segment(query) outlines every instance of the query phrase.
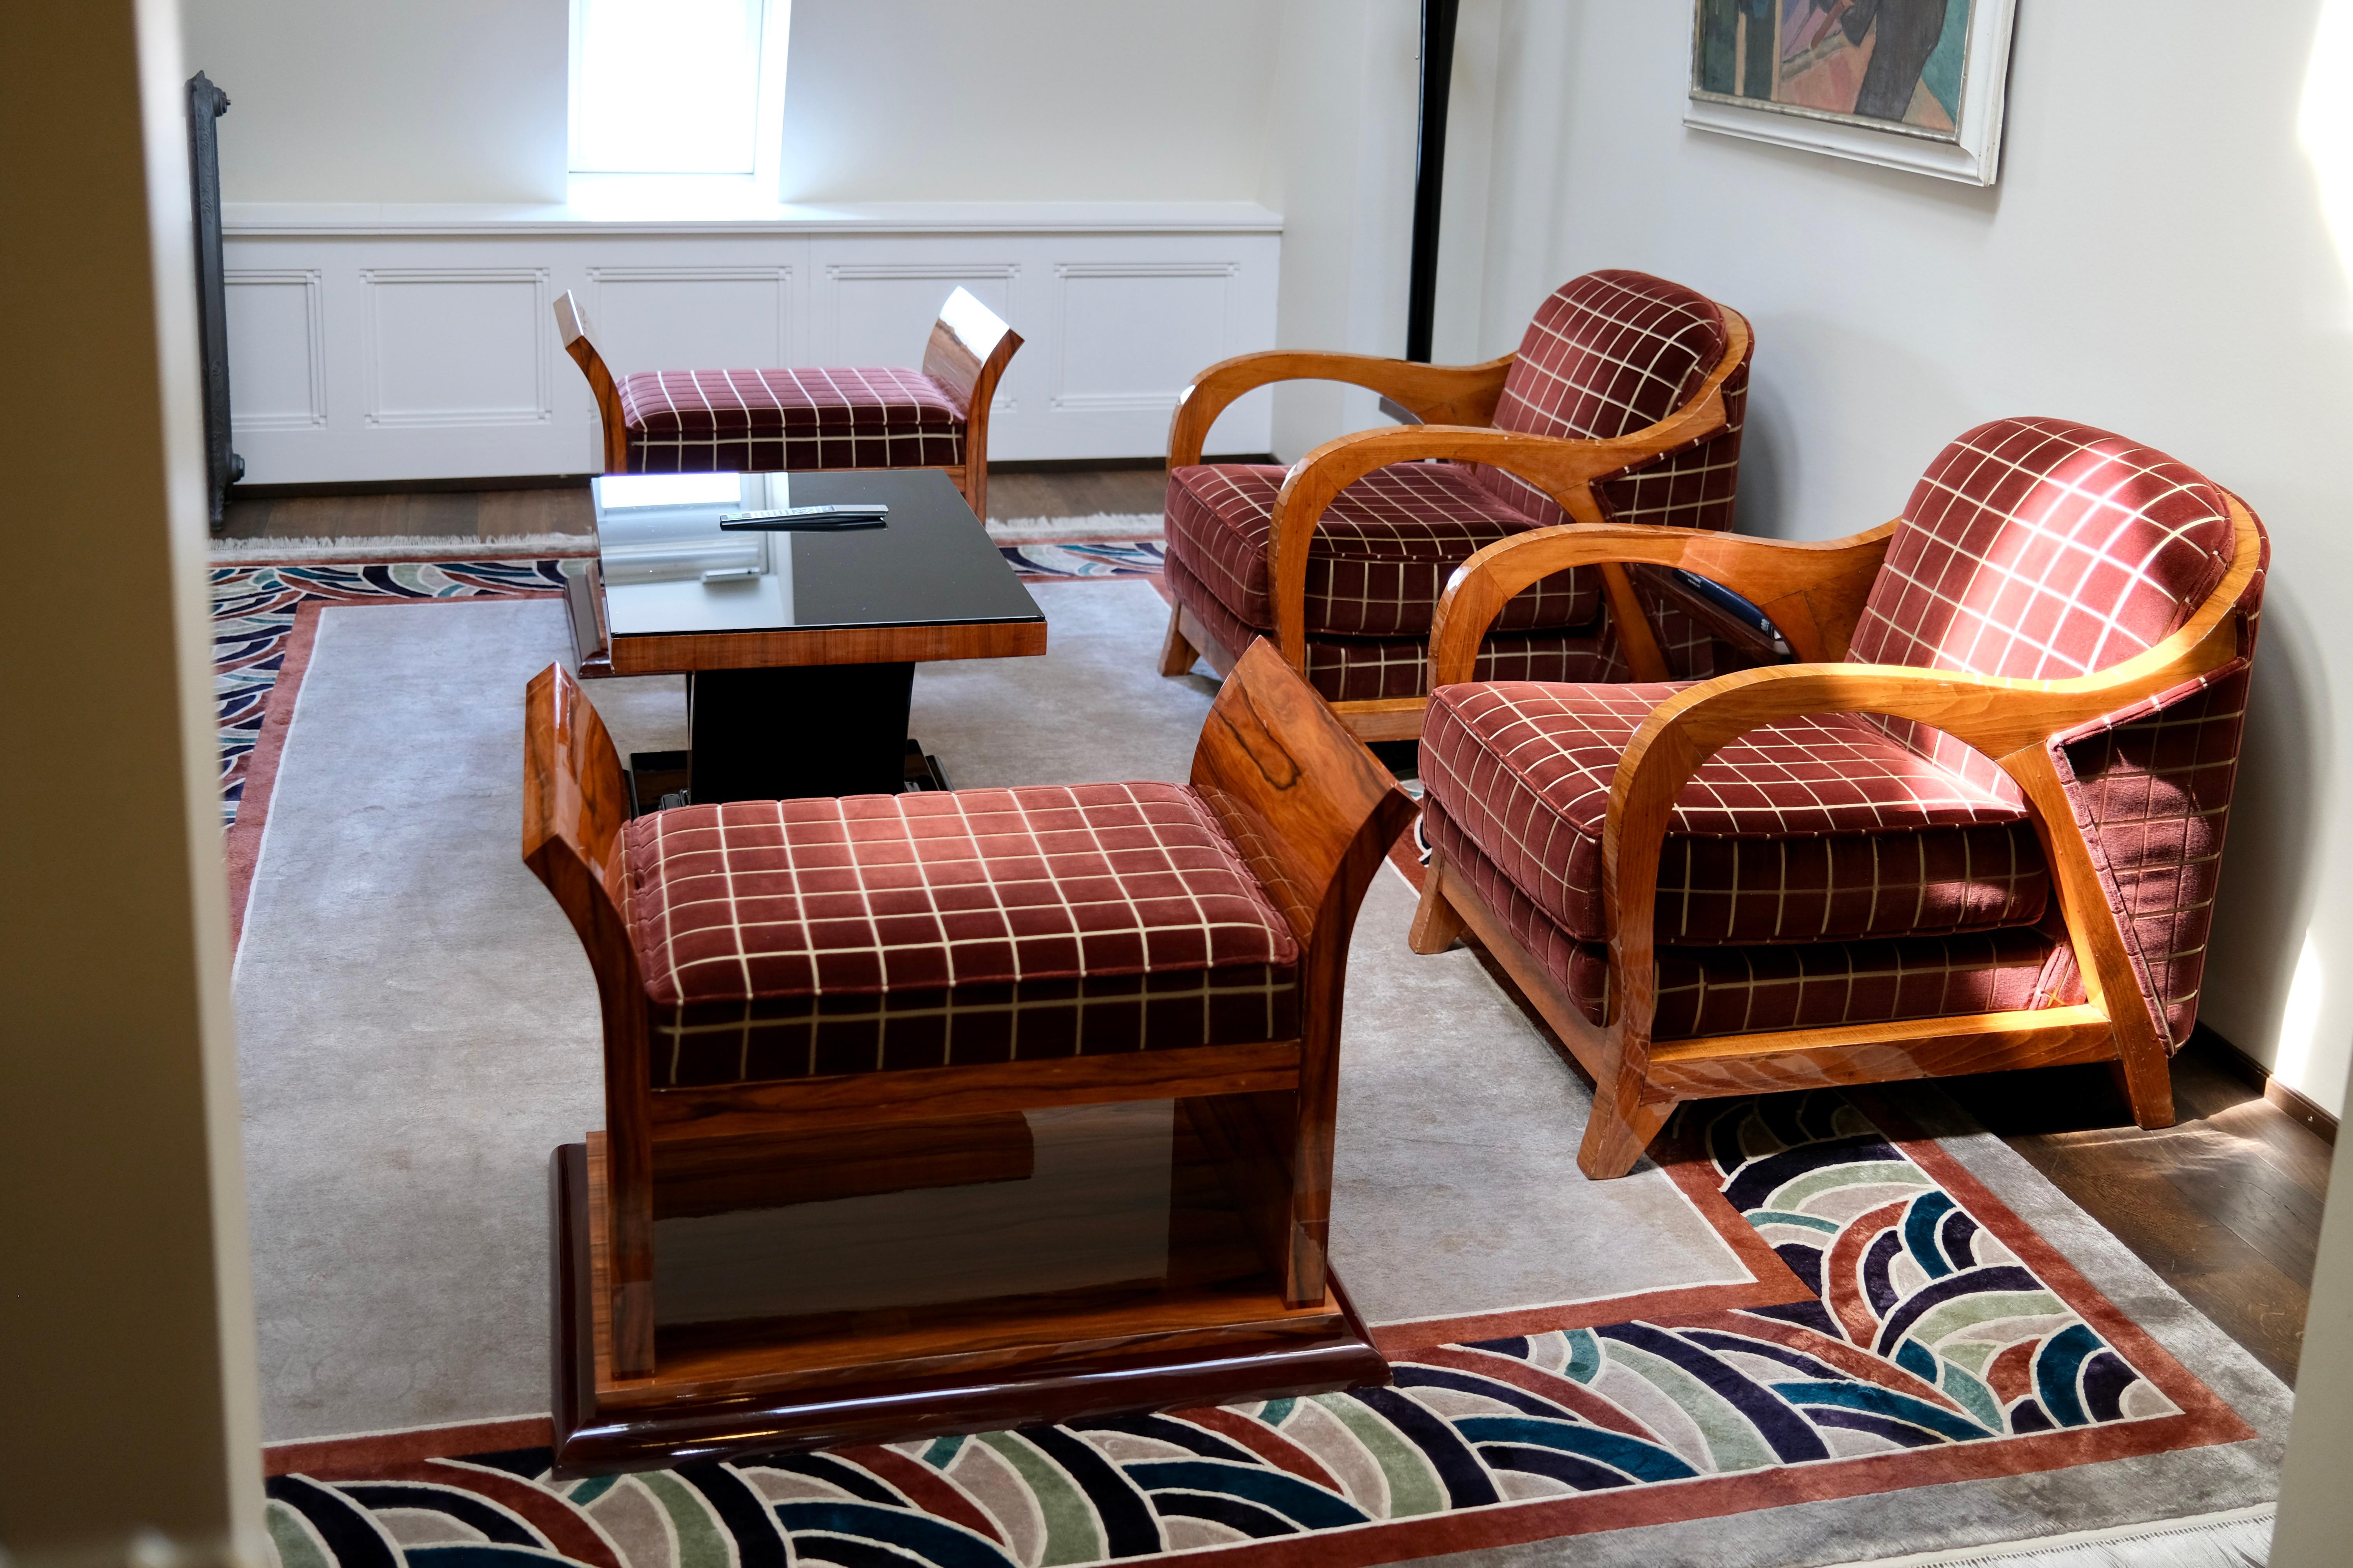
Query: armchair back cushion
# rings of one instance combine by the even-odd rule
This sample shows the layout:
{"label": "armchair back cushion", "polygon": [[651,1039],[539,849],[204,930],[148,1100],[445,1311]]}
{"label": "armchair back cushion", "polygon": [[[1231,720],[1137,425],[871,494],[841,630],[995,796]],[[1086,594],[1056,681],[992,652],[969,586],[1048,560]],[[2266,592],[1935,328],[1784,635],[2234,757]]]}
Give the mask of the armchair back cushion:
{"label": "armchair back cushion", "polygon": [[[2101,429],[2052,418],[1996,420],[1964,434],[1938,455],[1912,494],[1850,645],[1850,660],[2028,679],[2067,679],[2110,668],[2155,646],[2187,622],[2230,567],[2235,537],[2225,492],[2204,476],[2160,452]],[[2263,578],[2259,571],[2242,599],[2247,627],[2239,660],[2206,679],[2061,737],[2057,759],[2162,1034],[2178,1049],[2193,1024],[2223,833],[2243,726],[2247,666]],[[1875,719],[1894,739],[1969,780],[2016,795],[1993,763],[1949,736],[1905,721]]]}
{"label": "armchair back cushion", "polygon": [[[1532,321],[1506,377],[1494,421],[1499,429],[1556,437],[1594,439],[1630,435],[1669,416],[1694,395],[1721,361],[1728,338],[1722,310],[1706,297],[1670,281],[1633,270],[1603,270],[1572,279],[1543,302]],[[1747,378],[1745,363],[1724,384],[1727,426],[1722,433],[1629,474],[1595,484],[1595,496],[1611,521],[1720,530],[1731,528]],[[1573,521],[1544,493],[1497,468],[1477,468],[1477,483],[1546,527]]]}

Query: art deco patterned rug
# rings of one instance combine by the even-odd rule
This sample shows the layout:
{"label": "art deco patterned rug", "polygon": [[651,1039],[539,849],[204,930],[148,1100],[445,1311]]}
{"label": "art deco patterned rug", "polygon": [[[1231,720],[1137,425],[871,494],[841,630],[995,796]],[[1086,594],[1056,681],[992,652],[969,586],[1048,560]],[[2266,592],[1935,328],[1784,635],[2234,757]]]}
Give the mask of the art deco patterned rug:
{"label": "art deco patterned rug", "polygon": [[[1483,1563],[1819,1564],[2245,1509],[2274,1495],[2286,1392],[2025,1165],[1930,1090],[1776,1097],[1687,1112],[1660,1165],[1597,1187],[1572,1170],[1586,1091],[1467,953],[1415,960],[1400,945],[1411,890],[1392,878],[1368,900],[1351,971],[1335,1253],[1398,1371],[1393,1387],[569,1482],[546,1478],[545,1422],[527,1403],[543,1361],[543,1262],[526,1245],[544,1223],[532,1173],[553,1137],[594,1115],[593,1005],[554,961],[568,936],[514,866],[506,712],[469,718],[562,648],[560,609],[525,603],[387,611],[399,601],[546,595],[561,578],[535,563],[465,563],[328,573],[240,566],[229,587],[269,760],[238,984],[270,1467],[269,1531],[282,1568],[480,1568],[558,1560],[613,1568],[1008,1568],[1184,1554],[1214,1563],[1338,1568],[1469,1552]],[[1208,683],[1152,678],[1162,612],[1141,582],[1041,589],[1054,633],[1049,658],[927,668],[916,689],[919,731],[968,783],[1181,771]],[[1020,558],[1038,575],[1113,577],[1150,566],[1148,546],[1061,561]],[[659,722],[660,689],[598,683],[620,726]]]}

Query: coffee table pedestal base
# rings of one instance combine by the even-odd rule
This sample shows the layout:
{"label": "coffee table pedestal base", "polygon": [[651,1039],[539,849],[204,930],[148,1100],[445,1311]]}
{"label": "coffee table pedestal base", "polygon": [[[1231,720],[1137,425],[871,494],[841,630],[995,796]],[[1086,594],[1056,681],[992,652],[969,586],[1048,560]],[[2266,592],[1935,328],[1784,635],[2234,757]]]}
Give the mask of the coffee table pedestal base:
{"label": "coffee table pedestal base", "polygon": [[905,779],[913,663],[825,665],[697,671],[687,676],[691,747],[690,797],[699,805],[735,801],[899,793]]}

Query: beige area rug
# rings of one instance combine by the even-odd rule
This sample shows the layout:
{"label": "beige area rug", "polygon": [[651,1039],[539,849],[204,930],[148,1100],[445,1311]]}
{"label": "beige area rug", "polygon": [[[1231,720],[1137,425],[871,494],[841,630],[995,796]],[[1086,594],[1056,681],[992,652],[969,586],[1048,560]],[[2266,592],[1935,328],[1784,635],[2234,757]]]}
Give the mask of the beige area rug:
{"label": "beige area rug", "polygon": [[[1447,1553],[1494,1568],[1549,1562],[1770,1568],[1947,1552],[2256,1508],[2274,1496],[2285,1391],[2005,1148],[1931,1093],[1850,1101],[1831,1094],[1725,1106],[1690,1122],[1683,1154],[1618,1183],[1587,1184],[1572,1166],[1588,1094],[1470,953],[1409,957],[1410,889],[1386,872],[1366,904],[1350,967],[1334,1237],[1337,1265],[1398,1368],[1398,1386],[1211,1411],[673,1470],[611,1484],[546,1479],[546,1152],[599,1118],[596,1009],[587,966],[561,915],[517,861],[522,683],[566,646],[560,604],[481,601],[325,608],[278,766],[238,958],[237,990],[274,1542],[282,1568],[486,1568],[491,1555],[616,1568],[1032,1568],[1203,1551],[1240,1568],[1349,1568]],[[925,667],[916,683],[913,730],[963,785],[1184,776],[1211,685],[1152,673],[1166,609],[1146,582],[1041,584],[1052,649],[1044,658]],[[678,745],[684,714],[675,681],[591,684],[626,750]]]}
{"label": "beige area rug", "polygon": [[[237,967],[268,1437],[272,1441],[533,1413],[545,1405],[546,1155],[601,1122],[596,994],[575,935],[518,858],[522,684],[566,649],[562,604],[542,601],[334,607],[323,612],[272,795]],[[1361,917],[1349,988],[1335,1258],[1362,1311],[1376,1323],[1465,1317],[1693,1288],[1754,1286],[1757,1276],[1682,1188],[1658,1170],[1589,1191],[1573,1169],[1588,1093],[1467,953],[1400,963],[1414,896],[1394,870],[1384,872]],[[1212,689],[1205,679],[1161,679],[1150,656],[1166,608],[1146,583],[1038,584],[1052,625],[1047,658],[924,666],[915,686],[912,731],[963,785],[1184,777]],[[652,678],[590,682],[587,689],[625,752],[684,745],[682,682]]]}

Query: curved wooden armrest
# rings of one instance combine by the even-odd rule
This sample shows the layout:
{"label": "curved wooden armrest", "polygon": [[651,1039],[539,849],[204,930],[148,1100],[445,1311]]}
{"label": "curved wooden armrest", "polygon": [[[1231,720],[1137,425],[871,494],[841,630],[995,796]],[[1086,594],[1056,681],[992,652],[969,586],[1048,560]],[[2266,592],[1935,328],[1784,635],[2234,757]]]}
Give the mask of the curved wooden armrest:
{"label": "curved wooden armrest", "polygon": [[1546,576],[1577,566],[1641,563],[1680,568],[1738,592],[1773,618],[1800,661],[1820,662],[1841,658],[1894,530],[1894,522],[1839,540],[1802,542],[1643,524],[1569,524],[1519,535],[1482,548],[1455,571],[1434,615],[1430,662],[1430,689],[1472,679],[1479,647],[1497,615],[1512,597]]}
{"label": "curved wooden armrest", "polygon": [[1333,380],[1361,386],[1387,396],[1430,424],[1490,424],[1514,354],[1468,366],[1440,366],[1373,355],[1278,350],[1242,354],[1207,368],[1183,391],[1171,419],[1168,464],[1171,468],[1198,464],[1215,419],[1235,399],[1258,387],[1286,380]]}
{"label": "curved wooden armrest", "polygon": [[[2052,738],[2225,668],[2242,655],[2243,630],[2238,604],[2259,563],[2261,548],[2251,515],[2232,502],[2238,535],[2232,568],[2185,626],[2156,647],[2103,671],[2062,680],[2015,679],[1900,666],[1812,663],[1742,670],[1695,685],[1661,704],[1638,730],[1616,767],[1602,840],[1605,897],[1610,918],[1613,974],[1637,989],[1655,984],[1652,923],[1661,854],[1676,798],[1709,756],[1736,737],[1763,725],[1812,714],[1857,711],[1915,721],[1945,731],[1991,757],[2021,788],[2048,857],[2073,931],[2093,921],[2112,922],[2073,810],[2048,753]],[[2130,971],[2117,968],[2121,939],[2084,966],[2094,989],[2131,984]]]}
{"label": "curved wooden armrest", "polygon": [[[1694,396],[1665,418],[1622,437],[1595,439],[1545,437],[1468,425],[1429,424],[1355,433],[1323,444],[1293,465],[1275,502],[1270,537],[1271,595],[1279,648],[1295,669],[1305,669],[1304,596],[1308,558],[1316,524],[1334,499],[1348,485],[1384,466],[1431,458],[1491,464],[1541,489],[1581,523],[1601,524],[1605,519],[1590,490],[1593,482],[1708,438],[1726,427],[1724,386],[1746,361],[1750,332],[1744,318],[1726,311],[1727,338],[1722,355]],[[1605,572],[1614,610],[1620,620],[1642,621],[1631,588],[1621,572]],[[1637,672],[1649,679],[1663,678],[1663,665],[1645,623],[1635,628]]]}

